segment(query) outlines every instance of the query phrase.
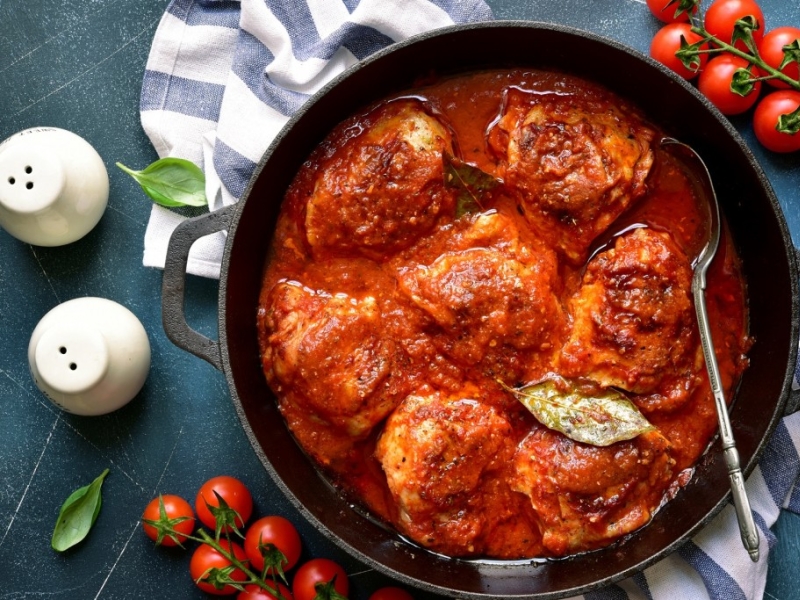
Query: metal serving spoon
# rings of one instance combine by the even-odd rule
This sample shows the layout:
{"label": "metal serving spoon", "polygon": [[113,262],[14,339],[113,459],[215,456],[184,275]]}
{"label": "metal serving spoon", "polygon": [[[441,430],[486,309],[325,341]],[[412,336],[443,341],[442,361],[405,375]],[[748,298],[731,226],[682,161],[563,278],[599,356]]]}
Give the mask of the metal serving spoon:
{"label": "metal serving spoon", "polygon": [[664,138],[661,142],[662,148],[689,169],[690,173],[696,174],[695,181],[709,209],[709,223],[706,243],[696,258],[693,271],[692,288],[702,348],[718,417],[722,446],[727,467],[742,541],[751,558],[756,563],[759,559],[759,535],[754,522],[749,502],[744,485],[744,480],[728,414],[727,406],[721,385],[719,367],[716,359],[705,298],[706,272],[713,259],[719,245],[721,229],[719,206],[708,169],[703,161],[693,148],[672,138]]}

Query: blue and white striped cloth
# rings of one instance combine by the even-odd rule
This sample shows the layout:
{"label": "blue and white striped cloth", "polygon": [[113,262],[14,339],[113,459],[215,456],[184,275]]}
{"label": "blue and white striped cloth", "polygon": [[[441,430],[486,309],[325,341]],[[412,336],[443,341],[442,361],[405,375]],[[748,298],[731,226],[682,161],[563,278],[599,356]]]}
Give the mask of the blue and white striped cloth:
{"label": "blue and white striped cloth", "polygon": [[[303,101],[341,71],[378,49],[414,34],[450,24],[492,19],[491,10],[480,0],[240,0],[172,0],[155,35],[144,78],[141,101],[141,122],[160,156],[184,157],[203,167],[207,178],[207,193],[212,211],[237,201],[268,144]],[[781,506],[800,513],[800,490],[795,486],[800,470],[800,413],[782,420],[759,466],[748,479],[747,488],[762,537],[762,559],[753,564],[741,543],[734,510],[730,505],[693,540],[669,557],[640,574],[611,587],[583,596],[591,600],[645,599],[650,600],[761,599],[765,586],[768,552],[776,541],[769,528],[776,522]],[[183,217],[174,212],[154,205],[145,238],[144,265],[163,267],[169,235]],[[218,278],[225,234],[204,237],[191,249],[189,272]]]}

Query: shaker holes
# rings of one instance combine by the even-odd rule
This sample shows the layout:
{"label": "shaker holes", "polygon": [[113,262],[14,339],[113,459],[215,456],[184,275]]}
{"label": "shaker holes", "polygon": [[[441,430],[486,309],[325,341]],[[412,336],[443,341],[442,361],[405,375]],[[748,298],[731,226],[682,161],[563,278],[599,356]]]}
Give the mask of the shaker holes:
{"label": "shaker holes", "polygon": [[31,166],[26,166],[25,169],[24,168],[26,174],[31,174],[33,169],[32,168]]}
{"label": "shaker holes", "polygon": [[8,180],[9,184],[14,185],[16,181],[14,177],[12,176],[8,178]]}
{"label": "shaker holes", "polygon": [[77,364],[75,363],[70,363],[69,368],[74,371],[75,370],[77,369]]}
{"label": "shaker holes", "polygon": [[65,346],[64,348],[63,346],[59,348],[59,352],[62,354],[66,354],[67,350]]}

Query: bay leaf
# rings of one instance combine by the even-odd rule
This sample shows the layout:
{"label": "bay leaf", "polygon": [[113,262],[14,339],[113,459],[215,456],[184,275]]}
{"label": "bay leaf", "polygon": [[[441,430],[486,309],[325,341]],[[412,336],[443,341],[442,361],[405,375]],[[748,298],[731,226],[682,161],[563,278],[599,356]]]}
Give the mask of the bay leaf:
{"label": "bay leaf", "polygon": [[500,184],[501,180],[487,173],[476,166],[459,159],[448,153],[444,153],[443,158],[445,186],[456,190],[456,218],[460,217],[466,214],[484,210],[484,204],[489,192]]}
{"label": "bay leaf", "polygon": [[596,446],[607,446],[617,442],[632,439],[641,434],[655,429],[633,403],[620,391],[610,388],[604,389],[581,386],[561,378],[551,378],[538,383],[524,386],[520,388],[508,388],[525,407],[533,414],[536,419],[548,428],[555,430],[576,441]]}

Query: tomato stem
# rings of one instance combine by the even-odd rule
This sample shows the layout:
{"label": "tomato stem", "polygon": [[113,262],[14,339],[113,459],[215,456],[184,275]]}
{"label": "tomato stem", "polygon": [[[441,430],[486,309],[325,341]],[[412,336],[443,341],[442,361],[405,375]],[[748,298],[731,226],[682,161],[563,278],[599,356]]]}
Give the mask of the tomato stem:
{"label": "tomato stem", "polygon": [[704,28],[699,19],[695,18],[691,23],[692,32],[702,37],[702,43],[712,42],[716,48],[690,50],[690,54],[711,54],[727,52],[744,59],[769,75],[752,79],[752,81],[761,81],[771,79],[777,79],[787,84],[796,90],[800,91],[800,80],[795,80],[779,70],[774,68],[765,62],[759,53],[756,46],[752,41],[752,34],[748,31],[749,43],[745,42],[750,48],[750,52],[746,52],[735,46],[719,39]]}

